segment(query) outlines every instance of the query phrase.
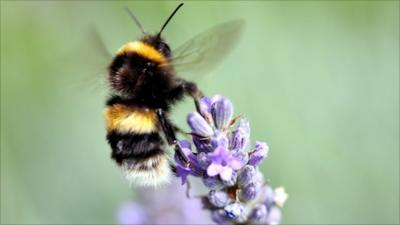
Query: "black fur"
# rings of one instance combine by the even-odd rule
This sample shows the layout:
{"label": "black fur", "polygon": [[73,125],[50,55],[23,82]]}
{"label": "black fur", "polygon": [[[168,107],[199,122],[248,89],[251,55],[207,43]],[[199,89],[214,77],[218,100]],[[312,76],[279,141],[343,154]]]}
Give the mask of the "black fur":
{"label": "black fur", "polygon": [[112,149],[112,157],[119,165],[125,160],[133,159],[138,160],[145,160],[149,158],[164,153],[161,149],[163,142],[159,134],[157,133],[138,134],[128,133],[123,134],[116,131],[112,131],[107,135],[107,139]]}

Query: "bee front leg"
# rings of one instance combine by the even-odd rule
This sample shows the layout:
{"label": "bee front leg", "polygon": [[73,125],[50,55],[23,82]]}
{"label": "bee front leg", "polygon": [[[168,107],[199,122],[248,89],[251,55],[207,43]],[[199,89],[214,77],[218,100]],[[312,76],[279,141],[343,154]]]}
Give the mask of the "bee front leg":
{"label": "bee front leg", "polygon": [[157,109],[156,111],[159,124],[160,124],[162,130],[167,141],[170,146],[173,146],[177,156],[180,160],[182,162],[186,165],[189,165],[189,160],[187,156],[183,153],[183,151],[179,145],[178,146],[177,139],[175,133],[174,127],[172,124],[168,119],[165,113],[162,109]]}
{"label": "bee front leg", "polygon": [[190,96],[193,98],[197,112],[201,113],[200,112],[200,99],[204,96],[203,94],[195,83],[181,79],[180,82],[181,82],[181,86],[185,94]]}

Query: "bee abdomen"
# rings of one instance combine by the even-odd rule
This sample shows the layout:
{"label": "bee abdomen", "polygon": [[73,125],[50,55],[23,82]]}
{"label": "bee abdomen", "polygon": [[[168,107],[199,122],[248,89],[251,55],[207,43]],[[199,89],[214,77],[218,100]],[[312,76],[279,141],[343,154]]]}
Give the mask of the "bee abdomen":
{"label": "bee abdomen", "polygon": [[111,156],[122,169],[125,174],[127,179],[133,184],[145,186],[156,186],[168,182],[171,174],[167,154],[162,150],[163,141],[159,133],[156,112],[153,110],[135,106],[131,106],[120,101],[113,100],[108,102],[104,114],[107,130],[107,138],[112,150]]}
{"label": "bee abdomen", "polygon": [[157,186],[168,182],[171,175],[167,154],[162,149],[163,142],[160,136],[157,132],[137,134],[133,133],[121,133],[113,131],[107,134],[107,139],[112,149],[112,157],[123,170],[127,178],[131,183],[146,186]]}

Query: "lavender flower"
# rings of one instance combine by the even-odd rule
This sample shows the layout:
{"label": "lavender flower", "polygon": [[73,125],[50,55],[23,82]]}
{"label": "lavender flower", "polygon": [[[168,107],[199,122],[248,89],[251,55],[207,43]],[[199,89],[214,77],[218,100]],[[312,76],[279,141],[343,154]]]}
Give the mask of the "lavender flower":
{"label": "lavender flower", "polygon": [[254,148],[251,148],[250,139],[250,128],[249,121],[245,118],[234,118],[233,106],[230,100],[222,96],[218,95],[211,98],[206,96],[200,100],[200,112],[193,112],[188,115],[187,121],[192,131],[193,146],[187,141],[180,141],[179,143],[184,153],[189,159],[189,166],[185,165],[175,156],[177,170],[175,174],[182,179],[182,184],[186,184],[188,176],[198,177],[209,190],[208,194],[202,197],[203,207],[211,211],[211,219],[218,224],[278,224],[281,220],[281,209],[288,196],[283,188],[278,188],[274,191],[269,185],[264,182],[264,178],[258,167],[268,156],[269,146],[264,142],[256,142]]}
{"label": "lavender flower", "polygon": [[227,181],[231,178],[234,169],[235,170],[239,170],[243,165],[241,161],[233,155],[231,151],[230,151],[224,147],[219,147],[214,150],[214,152],[208,155],[212,163],[208,166],[207,170],[207,174],[210,176],[220,175],[221,179]]}

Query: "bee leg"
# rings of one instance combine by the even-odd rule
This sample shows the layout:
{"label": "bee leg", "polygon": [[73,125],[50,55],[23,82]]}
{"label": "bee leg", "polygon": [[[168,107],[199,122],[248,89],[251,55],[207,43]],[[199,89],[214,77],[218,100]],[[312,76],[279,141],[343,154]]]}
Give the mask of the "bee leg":
{"label": "bee leg", "polygon": [[174,128],[176,128],[170,122],[162,109],[157,109],[156,111],[159,123],[168,143],[170,146],[174,146],[174,149],[178,158],[186,165],[189,165],[189,160],[181,148],[177,143],[177,141]]}
{"label": "bee leg", "polygon": [[183,95],[187,95],[193,98],[195,105],[196,109],[200,114],[200,100],[203,96],[203,94],[199,89],[197,85],[193,82],[187,81],[183,79],[179,78],[176,81],[177,86],[169,92],[169,100],[170,98],[173,102],[174,101],[183,97]]}
{"label": "bee leg", "polygon": [[200,112],[200,99],[204,96],[203,94],[195,83],[183,80],[182,83],[183,88],[186,94],[191,96],[193,98],[197,112],[201,113]]}

